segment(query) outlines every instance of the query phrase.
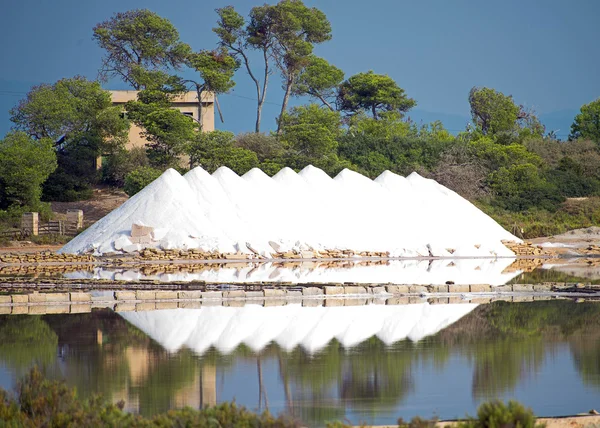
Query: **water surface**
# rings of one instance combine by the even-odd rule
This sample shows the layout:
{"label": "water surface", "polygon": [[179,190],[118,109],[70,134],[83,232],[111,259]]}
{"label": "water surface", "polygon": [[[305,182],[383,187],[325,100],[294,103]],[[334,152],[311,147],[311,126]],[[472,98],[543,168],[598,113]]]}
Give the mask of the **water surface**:
{"label": "water surface", "polygon": [[[301,341],[284,340],[293,327],[307,322],[302,311],[318,308],[287,308],[296,315],[275,334],[266,308],[249,309],[264,322],[264,329],[255,326],[240,332],[249,321],[237,312],[226,315],[211,308],[125,313],[105,309],[86,314],[0,317],[0,387],[9,388],[34,364],[40,364],[51,378],[64,379],[84,396],[99,392],[114,401],[125,400],[127,410],[148,415],[187,405],[197,408],[231,400],[255,410],[268,408],[273,413],[289,412],[312,427],[333,419],[379,424],[394,423],[398,417],[409,418],[415,415],[454,418],[474,413],[480,402],[493,398],[516,399],[533,408],[537,415],[549,416],[579,413],[597,407],[600,400],[600,306],[595,303],[574,303],[565,299],[526,303],[497,302],[487,305],[466,305],[459,312],[458,305],[414,305],[386,307],[387,317],[373,317],[373,307],[329,308],[329,314],[306,330]],[[230,315],[219,330],[214,323]],[[260,331],[272,331],[260,341]]]}

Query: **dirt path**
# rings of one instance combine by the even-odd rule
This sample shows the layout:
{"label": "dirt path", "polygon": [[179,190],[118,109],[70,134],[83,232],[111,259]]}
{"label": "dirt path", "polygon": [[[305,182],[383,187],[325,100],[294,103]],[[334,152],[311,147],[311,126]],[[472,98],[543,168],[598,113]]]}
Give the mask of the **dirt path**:
{"label": "dirt path", "polygon": [[113,188],[104,187],[94,189],[93,197],[89,200],[85,201],[67,202],[51,202],[52,211],[57,213],[58,217],[65,216],[68,209],[81,209],[84,213],[84,226],[87,227],[102,218],[110,212],[122,205],[128,198],[127,194],[121,190]]}

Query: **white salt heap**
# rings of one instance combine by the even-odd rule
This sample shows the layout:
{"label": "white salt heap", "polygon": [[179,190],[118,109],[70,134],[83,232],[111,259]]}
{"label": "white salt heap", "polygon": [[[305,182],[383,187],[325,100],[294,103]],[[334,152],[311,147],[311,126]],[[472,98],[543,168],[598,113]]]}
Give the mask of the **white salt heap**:
{"label": "white salt heap", "polygon": [[[373,181],[346,168],[333,179],[319,169],[309,165],[299,173],[285,167],[271,179],[256,168],[240,177],[228,168],[221,167],[211,175],[199,167],[182,176],[171,168],[133,197],[65,245],[59,252],[80,254],[89,252],[97,254],[132,252],[145,248],[178,249],[198,249],[223,253],[243,253],[255,257],[271,258],[274,252],[338,250],[388,252],[391,257],[433,256],[438,257],[482,257],[515,256],[501,241],[506,240],[521,242],[469,202],[454,192],[435,182],[413,173],[406,178],[386,171]],[[133,224],[154,228],[152,234],[141,239],[132,237]]]}

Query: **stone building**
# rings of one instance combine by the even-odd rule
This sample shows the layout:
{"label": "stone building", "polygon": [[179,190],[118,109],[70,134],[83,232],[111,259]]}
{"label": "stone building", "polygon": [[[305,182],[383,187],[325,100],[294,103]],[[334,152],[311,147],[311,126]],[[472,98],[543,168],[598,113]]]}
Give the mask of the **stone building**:
{"label": "stone building", "polygon": [[[202,102],[198,103],[198,97],[196,92],[190,91],[175,97],[172,102],[172,107],[191,117],[202,125],[203,132],[209,132],[214,130],[214,94],[209,92],[202,93]],[[148,142],[141,133],[143,129],[132,123],[129,132],[129,138],[126,147],[128,149],[145,146]],[[131,90],[117,90],[113,91],[109,91],[111,95],[113,104],[123,106],[129,101],[133,101],[137,99],[137,91]]]}

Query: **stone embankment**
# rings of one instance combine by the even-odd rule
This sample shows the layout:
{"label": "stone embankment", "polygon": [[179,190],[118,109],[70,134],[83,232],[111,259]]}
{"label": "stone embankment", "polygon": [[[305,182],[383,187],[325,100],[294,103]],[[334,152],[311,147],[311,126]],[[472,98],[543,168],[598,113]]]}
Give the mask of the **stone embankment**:
{"label": "stone embankment", "polygon": [[184,308],[199,308],[203,306],[243,306],[249,304],[257,304],[265,306],[281,306],[291,303],[300,303],[304,306],[356,306],[370,304],[401,305],[427,302],[431,304],[470,303],[485,304],[500,300],[514,302],[524,302],[575,296],[600,296],[600,288],[581,284],[565,284],[547,283],[533,285],[529,284],[517,284],[494,287],[483,284],[458,286],[454,285],[424,286],[397,285],[375,286],[351,285],[334,285],[294,287],[264,287],[260,289],[227,289],[221,290],[205,288],[196,290],[153,290],[149,289],[84,292],[60,292],[13,294],[0,295],[0,314],[30,314],[75,313],[88,312],[95,308],[110,308],[116,311],[137,311]]}

